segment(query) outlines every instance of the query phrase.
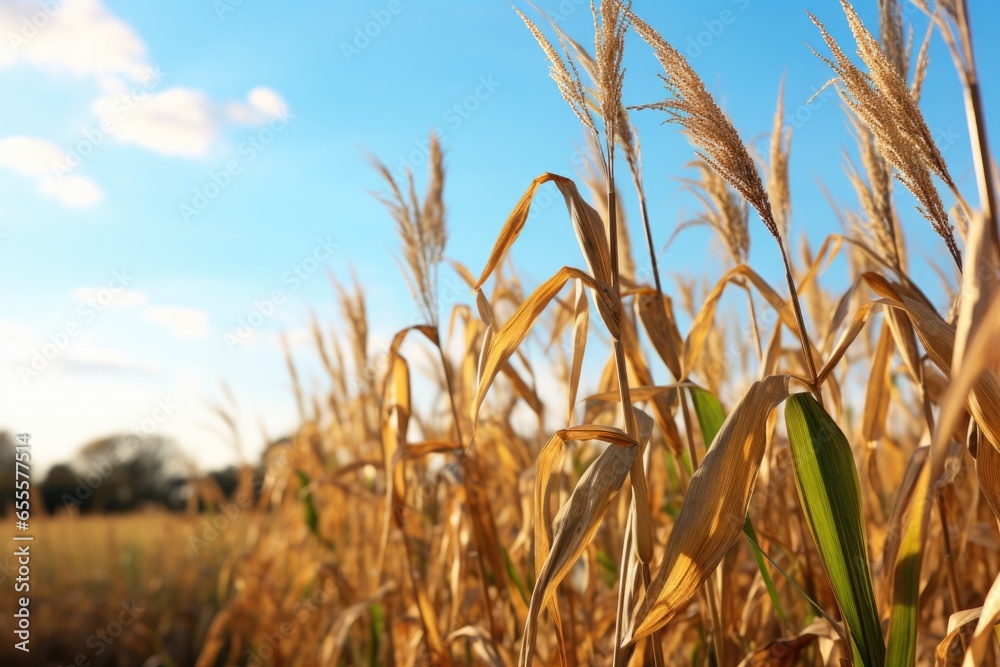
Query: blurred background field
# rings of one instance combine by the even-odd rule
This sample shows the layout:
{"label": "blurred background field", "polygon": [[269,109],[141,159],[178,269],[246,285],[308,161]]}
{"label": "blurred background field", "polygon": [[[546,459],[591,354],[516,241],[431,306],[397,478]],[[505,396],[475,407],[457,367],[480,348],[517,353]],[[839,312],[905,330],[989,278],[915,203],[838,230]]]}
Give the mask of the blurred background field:
{"label": "blurred background field", "polygon": [[[189,545],[189,538],[202,532],[211,515],[192,516],[153,509],[124,515],[36,516],[31,523],[31,608],[32,650],[29,657],[14,649],[11,642],[4,642],[0,650],[0,660],[11,665],[193,665],[215,613],[221,606],[219,574],[245,544],[250,517],[239,517],[196,553]],[[0,558],[0,602],[4,609],[15,609],[17,558],[11,554],[20,543],[13,542],[13,522],[5,521],[0,529],[0,539],[6,547]],[[6,613],[0,623],[0,633],[13,637],[13,616]],[[126,625],[114,627],[119,618]]]}

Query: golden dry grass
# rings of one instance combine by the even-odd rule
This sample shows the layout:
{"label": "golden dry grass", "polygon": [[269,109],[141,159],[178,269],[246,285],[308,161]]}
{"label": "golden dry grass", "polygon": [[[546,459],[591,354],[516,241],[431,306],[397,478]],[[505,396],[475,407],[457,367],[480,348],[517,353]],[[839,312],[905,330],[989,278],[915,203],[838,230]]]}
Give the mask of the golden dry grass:
{"label": "golden dry grass", "polygon": [[[246,515],[220,520],[212,527],[213,516],[179,515],[155,511],[129,515],[32,517],[30,592],[32,634],[30,655],[15,650],[9,640],[0,649],[0,663],[11,665],[175,665],[194,664],[213,618],[225,602],[218,578],[245,543],[251,522]],[[3,583],[0,587],[0,605],[11,610],[16,609],[14,582],[19,567],[12,548],[1,558]],[[123,627],[114,627],[126,607],[142,611]],[[12,638],[15,620],[8,613],[0,622],[0,631]],[[13,545],[13,524],[7,521],[0,535],[5,544]],[[192,536],[203,541],[197,550],[190,545]]]}
{"label": "golden dry grass", "polygon": [[[838,44],[814,17],[860,147],[861,170],[847,166],[857,197],[846,232],[792,254],[787,245],[793,209],[788,177],[791,149],[780,93],[764,172],[690,63],[624,2],[594,4],[595,55],[554,26],[559,50],[526,15],[520,15],[550,62],[552,78],[593,146],[595,169],[585,176],[593,201],[568,176],[544,173],[532,182],[501,226],[485,268],[451,264],[475,295],[440,319],[436,279],[446,240],[445,174],[434,138],[425,196],[417,196],[414,174],[400,183],[376,160],[389,192],[383,199],[402,239],[402,267],[425,321],[397,332],[387,350],[370,349],[363,288],[337,287],[350,339],[332,339],[316,321],[313,341],[331,382],[323,395],[307,396],[287,358],[304,423],[289,444],[269,450],[262,497],[213,584],[224,601],[206,633],[198,665],[457,664],[520,665],[1000,665],[1000,648],[992,628],[1000,616],[1000,402],[995,181],[986,152],[977,76],[964,0],[942,1],[933,22],[949,42],[963,81],[978,181],[976,193],[958,190],[918,108],[927,50],[921,46],[914,66],[898,2],[879,0],[879,39],[843,1],[844,19],[856,44]],[[716,284],[661,285],[642,180],[637,136],[622,102],[624,34],[637,31],[663,67],[668,99],[642,107],[664,111],[689,139],[700,159],[694,187],[705,207],[698,220],[719,232],[733,265]],[[522,232],[538,188],[557,187],[586,266],[565,267],[526,295],[506,255]],[[938,313],[909,272],[904,225],[915,222],[894,203],[892,178],[907,185],[963,273],[953,307]],[[616,156],[626,157],[655,275],[652,285],[638,280],[614,169]],[[748,264],[751,209],[774,238],[785,269],[785,285],[772,286]],[[747,296],[746,329],[734,331],[717,311],[723,294],[734,285]],[[531,358],[549,357],[565,392],[540,396]],[[849,258],[851,284],[834,289],[823,281],[824,270],[841,251]],[[953,199],[967,221],[962,254],[944,200]],[[429,381],[410,368],[419,346],[438,367]],[[600,377],[580,377],[585,354],[605,356]],[[687,332],[679,329],[674,298],[691,316]]]}
{"label": "golden dry grass", "polygon": [[[793,211],[788,178],[791,144],[780,91],[764,172],[687,60],[624,2],[594,4],[594,55],[554,24],[558,50],[534,21],[518,12],[550,63],[550,74],[591,144],[595,164],[584,176],[592,202],[565,175],[543,174],[532,183],[505,222],[481,273],[452,264],[475,293],[476,305],[453,305],[446,330],[438,324],[435,276],[445,241],[444,173],[435,148],[424,200],[376,162],[389,187],[386,203],[401,235],[405,272],[426,320],[395,335],[376,383],[345,380],[370,364],[362,290],[340,296],[353,335],[346,345],[315,330],[317,352],[331,376],[329,395],[318,397],[261,502],[269,520],[227,575],[229,602],[216,618],[199,665],[239,664],[276,628],[288,624],[291,636],[273,649],[269,664],[627,664],[810,665],[997,664],[995,583],[1000,564],[997,518],[1000,386],[985,341],[996,331],[986,315],[995,311],[996,223],[988,164],[975,211],[954,183],[917,105],[927,63],[926,39],[913,64],[899,3],[880,0],[880,39],[862,25],[851,4],[842,3],[861,63],[855,63],[815,18],[860,148],[862,171],[847,164],[859,208],[846,216],[849,236],[831,236],[815,251],[806,240],[795,258],[785,247]],[[689,181],[705,208],[695,222],[716,229],[734,266],[714,287],[678,286],[693,322],[687,332],[679,330],[670,293],[660,282],[641,173],[637,136],[622,102],[624,33],[631,28],[644,38],[663,67],[668,99],[640,108],[664,110],[695,147],[699,180]],[[548,183],[559,188],[586,267],[565,267],[526,295],[505,257],[524,227],[536,191]],[[908,272],[903,221],[890,187],[896,177],[909,188],[960,268],[975,265],[950,313],[938,314]],[[638,282],[614,168],[619,151],[629,164],[654,269],[654,284]],[[786,271],[786,289],[773,287],[749,266],[748,210],[754,210],[775,240]],[[960,2],[942,5],[935,25],[948,32],[967,90],[976,68],[962,42],[971,34]],[[565,395],[539,395],[527,349],[550,349]],[[749,333],[734,335],[716,309],[731,284],[746,292]],[[600,378],[581,378],[582,361],[595,326],[611,342]],[[821,283],[824,268],[843,250],[849,256],[853,284],[840,294]],[[437,386],[416,378],[406,358],[421,345],[439,365]],[[964,261],[935,176],[968,220]],[[296,614],[298,604],[318,592],[326,605],[312,614]],[[421,415],[411,395],[433,391],[435,409]],[[545,427],[552,414],[566,415],[566,428],[553,433]],[[974,113],[982,105],[973,89],[966,100]],[[761,303],[776,317],[757,321]]]}

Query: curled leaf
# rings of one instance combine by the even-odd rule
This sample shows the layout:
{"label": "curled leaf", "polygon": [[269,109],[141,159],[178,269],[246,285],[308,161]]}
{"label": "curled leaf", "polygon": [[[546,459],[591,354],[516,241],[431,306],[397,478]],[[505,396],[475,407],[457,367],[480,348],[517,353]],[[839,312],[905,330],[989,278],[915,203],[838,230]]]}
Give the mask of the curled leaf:
{"label": "curled leaf", "polygon": [[766,444],[766,423],[769,412],[788,396],[789,376],[772,376],[752,384],[723,424],[704,460],[692,478],[679,515],[670,534],[659,570],[647,590],[645,598],[632,617],[624,642],[630,643],[642,638],[665,626],[690,598],[713,571],[742,532],[748,504],[755,485]]}

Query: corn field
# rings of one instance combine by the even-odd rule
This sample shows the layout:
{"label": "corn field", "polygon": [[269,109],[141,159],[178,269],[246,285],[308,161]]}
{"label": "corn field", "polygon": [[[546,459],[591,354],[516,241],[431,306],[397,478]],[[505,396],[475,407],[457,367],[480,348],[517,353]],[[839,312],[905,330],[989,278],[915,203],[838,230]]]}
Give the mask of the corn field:
{"label": "corn field", "polygon": [[[386,351],[370,344],[364,286],[334,283],[350,334],[341,340],[313,321],[314,352],[328,374],[330,391],[307,392],[289,352],[287,359],[302,424],[289,442],[268,449],[260,501],[245,539],[219,574],[220,607],[207,632],[197,665],[776,665],[1000,665],[1000,345],[997,172],[988,148],[980,85],[966,0],[912,1],[931,18],[932,30],[913,40],[897,0],[878,0],[879,26],[865,26],[847,0],[816,18],[813,53],[827,64],[861,160],[845,169],[858,198],[839,209],[844,232],[792,248],[791,136],[779,91],[766,155],[751,150],[687,59],[624,0],[593,4],[594,42],[516,10],[545,56],[556,88],[583,130],[594,168],[583,174],[540,173],[509,212],[491,212],[493,247],[483,267],[447,258],[447,182],[440,142],[431,134],[428,172],[401,179],[375,157],[371,164],[384,180],[380,197],[398,232],[400,265],[423,321],[395,333]],[[656,114],[690,141],[693,178],[684,181],[703,207],[691,223],[717,233],[729,270],[713,285],[670,280],[656,250],[682,230],[650,214],[634,114]],[[564,242],[578,244],[582,258],[527,291],[510,259],[540,189],[555,187],[565,202]],[[928,67],[951,67],[961,83],[976,186],[960,190],[920,111],[921,85]],[[950,270],[950,309],[939,311],[911,277],[906,228],[930,223]],[[642,38],[628,59],[655,57],[662,68],[664,99],[633,108],[622,102],[626,35]],[[748,263],[751,225],[765,226],[786,280],[773,285]],[[437,275],[444,266],[466,282],[469,298],[443,309]],[[849,265],[849,286],[833,291],[824,273],[837,256]],[[954,62],[929,63],[927,43],[943,39]],[[846,20],[855,43],[837,43],[823,24]],[[740,294],[737,326],[719,311],[722,298]],[[561,392],[538,392],[541,372],[555,373]],[[584,358],[604,364],[598,377],[584,372]],[[917,200],[917,212],[897,201],[904,189]],[[648,258],[653,275],[639,276],[635,264]],[[543,372],[529,361],[541,354],[551,363]],[[991,25],[975,35],[991,40]]]}

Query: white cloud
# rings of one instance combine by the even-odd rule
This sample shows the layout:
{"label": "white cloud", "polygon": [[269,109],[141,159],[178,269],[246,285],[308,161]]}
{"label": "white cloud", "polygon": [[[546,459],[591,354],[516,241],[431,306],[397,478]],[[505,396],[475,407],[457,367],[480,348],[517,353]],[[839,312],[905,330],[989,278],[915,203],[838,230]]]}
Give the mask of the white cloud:
{"label": "white cloud", "polygon": [[96,302],[107,308],[124,308],[133,307],[145,303],[147,299],[145,292],[137,290],[122,290],[115,292],[107,288],[84,287],[75,289],[72,293],[73,300],[80,303],[92,303]]}
{"label": "white cloud", "polygon": [[96,347],[88,347],[74,350],[68,350],[63,360],[71,369],[90,371],[109,371],[151,373],[158,371],[156,364],[149,362],[141,362],[116,349]]}
{"label": "white cloud", "polygon": [[114,137],[121,143],[135,145],[154,152],[183,157],[199,157],[207,154],[218,133],[219,128],[213,113],[213,104],[203,92],[186,88],[172,88],[159,93],[150,93],[129,108],[118,104],[119,96],[108,96],[98,99],[93,105],[95,113],[102,118],[112,118],[115,112],[124,116],[113,128]]}
{"label": "white cloud", "polygon": [[80,175],[55,175],[55,165],[65,163],[67,154],[54,144],[46,140],[24,136],[0,137],[0,166],[34,178],[39,192],[48,197],[56,199],[66,206],[72,208],[86,208],[98,204],[103,198],[103,192],[91,179]]}
{"label": "white cloud", "polygon": [[198,309],[183,307],[156,306],[146,308],[143,312],[144,318],[148,321],[168,328],[173,335],[180,338],[194,339],[207,337],[210,330],[209,318],[206,312]]}
{"label": "white cloud", "polygon": [[275,91],[266,87],[256,87],[249,92],[246,99],[246,103],[236,102],[229,103],[225,109],[225,115],[231,122],[247,125],[260,125],[275,117],[284,117],[288,112],[288,106],[284,99]]}
{"label": "white cloud", "polygon": [[39,192],[73,209],[97,205],[104,197],[101,188],[89,178],[77,173],[79,165],[99,145],[115,142],[174,157],[203,158],[210,155],[225,130],[234,126],[260,127],[276,116],[287,116],[289,107],[279,94],[266,86],[251,89],[245,100],[215,101],[204,91],[183,87],[160,89],[169,74],[150,64],[145,43],[130,25],[113,14],[101,0],[0,0],[0,37],[0,62],[0,68],[22,65],[38,68],[55,75],[72,75],[95,81],[100,90],[91,106],[92,117],[80,124],[83,141],[76,137],[67,142],[90,146],[86,152],[76,148],[64,150],[45,140],[28,137],[0,138],[0,165],[35,178]]}
{"label": "white cloud", "polygon": [[41,375],[47,375],[50,368],[59,368],[66,371],[120,371],[149,373],[157,371],[157,367],[154,363],[136,360],[119,350],[87,345],[74,334],[71,343],[58,345],[58,351],[53,355],[44,352],[47,365],[42,369],[32,367],[32,357],[43,353],[44,348],[53,344],[53,336],[45,337],[37,335],[31,329],[15,322],[0,320],[0,364],[34,369]]}
{"label": "white cloud", "polygon": [[30,350],[35,342],[35,337],[29,328],[15,322],[0,320],[0,364],[22,362],[26,351]]}
{"label": "white cloud", "polygon": [[53,172],[53,165],[61,160],[65,159],[65,153],[55,145],[45,140],[24,136],[12,136],[0,139],[0,166],[5,167],[26,175],[38,176]]}
{"label": "white cloud", "polygon": [[249,104],[262,113],[272,116],[282,116],[286,114],[288,110],[287,105],[283,98],[275,91],[266,87],[257,87],[250,91],[247,98]]}
{"label": "white cloud", "polygon": [[56,199],[68,208],[89,208],[103,201],[103,191],[89,178],[77,175],[69,175],[64,177],[51,176],[43,178],[39,183],[39,190],[42,194]]}
{"label": "white cloud", "polygon": [[284,116],[288,113],[287,105],[280,95],[271,89],[260,87],[251,90],[245,102],[215,103],[202,91],[188,88],[176,87],[155,93],[151,92],[138,99],[131,93],[107,95],[96,100],[93,105],[94,112],[100,119],[106,119],[116,140],[124,144],[135,145],[150,151],[167,155],[194,158],[207,156],[226,125],[237,124],[248,126],[260,126],[272,118]]}
{"label": "white cloud", "polygon": [[41,3],[24,0],[13,0],[0,4],[0,33],[7,37],[0,41],[0,67],[26,62],[56,74],[68,73],[95,77],[102,86],[111,87],[122,79],[139,80],[147,70],[145,45],[130,26],[107,10],[100,0],[51,0]]}

